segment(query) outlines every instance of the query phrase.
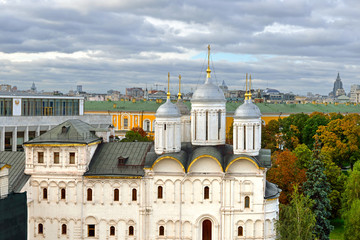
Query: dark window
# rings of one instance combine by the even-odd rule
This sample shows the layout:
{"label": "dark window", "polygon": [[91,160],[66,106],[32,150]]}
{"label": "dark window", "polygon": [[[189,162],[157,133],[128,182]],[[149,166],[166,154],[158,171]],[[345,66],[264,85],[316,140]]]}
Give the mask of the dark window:
{"label": "dark window", "polygon": [[69,163],[71,164],[75,164],[75,152],[70,152],[69,155]]}
{"label": "dark window", "polygon": [[119,189],[114,189],[114,201],[119,201]]}
{"label": "dark window", "polygon": [[88,237],[95,237],[95,225],[91,224],[89,225],[88,226]]}
{"label": "dark window", "polygon": [[44,152],[38,152],[38,163],[44,163]]}
{"label": "dark window", "polygon": [[207,186],[205,187],[204,188],[204,199],[209,199],[209,187]]}
{"label": "dark window", "polygon": [[66,235],[67,233],[67,228],[66,224],[62,224],[62,226],[61,231],[63,235]]}
{"label": "dark window", "polygon": [[116,227],[112,226],[110,228],[110,236],[114,236],[115,234],[115,228]]}
{"label": "dark window", "polygon": [[43,188],[43,199],[47,199],[48,195],[47,197],[47,188]]}
{"label": "dark window", "polygon": [[61,189],[61,199],[65,199],[66,197],[66,191],[63,187],[63,189]]}
{"label": "dark window", "polygon": [[92,201],[92,190],[93,189],[89,188],[87,190],[87,201]]}
{"label": "dark window", "polygon": [[249,208],[250,206],[250,199],[247,195],[245,198],[245,208]]}
{"label": "dark window", "polygon": [[137,201],[137,190],[136,189],[132,189],[132,201]]}
{"label": "dark window", "polygon": [[43,234],[43,224],[39,223],[41,224],[38,224],[38,234]]}
{"label": "dark window", "polygon": [[128,127],[128,118],[124,118],[124,128],[127,129]]}
{"label": "dark window", "polygon": [[134,227],[133,226],[129,226],[129,236],[133,236],[134,234]]}
{"label": "dark window", "polygon": [[54,152],[54,164],[59,164],[59,152]]}
{"label": "dark window", "polygon": [[159,229],[159,236],[164,236],[164,226],[160,226]]}
{"label": "dark window", "polygon": [[158,186],[158,199],[162,199],[163,197],[163,187],[162,186]]}
{"label": "dark window", "polygon": [[238,228],[238,236],[243,236],[243,228],[244,227],[240,226]]}

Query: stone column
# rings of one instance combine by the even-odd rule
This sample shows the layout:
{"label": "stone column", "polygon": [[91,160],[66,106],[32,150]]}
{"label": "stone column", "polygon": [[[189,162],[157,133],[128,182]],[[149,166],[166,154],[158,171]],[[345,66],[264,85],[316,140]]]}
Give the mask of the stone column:
{"label": "stone column", "polygon": [[0,136],[0,151],[5,151],[5,127],[4,125],[1,129]]}
{"label": "stone column", "polygon": [[29,139],[29,128],[27,125],[24,132],[24,142],[27,142]]}
{"label": "stone column", "polygon": [[13,137],[12,142],[12,151],[17,151],[17,127],[14,127],[14,129],[12,133],[12,139]]}

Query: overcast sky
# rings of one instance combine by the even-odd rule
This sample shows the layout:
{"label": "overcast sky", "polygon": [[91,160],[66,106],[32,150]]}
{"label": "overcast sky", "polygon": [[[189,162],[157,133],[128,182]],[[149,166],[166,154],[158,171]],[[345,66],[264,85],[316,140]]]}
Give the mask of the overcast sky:
{"label": "overcast sky", "polygon": [[155,89],[157,83],[162,90],[167,85],[167,71],[171,74],[171,92],[176,94],[178,86],[178,74],[182,75],[183,88],[186,93],[205,80],[207,45],[211,45],[211,58],[212,80],[219,85],[224,80],[230,89],[245,89],[245,73],[252,73],[254,88],[274,88],[284,92],[292,92],[303,95],[308,92],[329,94],[339,71],[347,94],[352,84],[360,84],[360,0],[324,0],[320,1],[280,0],[244,1],[226,0],[187,1],[173,0],[22,0],[0,0],[0,84],[4,83],[14,85],[23,90],[29,89],[33,81],[39,90],[51,91],[59,90],[65,93],[76,89],[76,85],[82,85],[84,91],[103,93],[110,89],[119,90],[124,93],[126,87],[146,87]]}

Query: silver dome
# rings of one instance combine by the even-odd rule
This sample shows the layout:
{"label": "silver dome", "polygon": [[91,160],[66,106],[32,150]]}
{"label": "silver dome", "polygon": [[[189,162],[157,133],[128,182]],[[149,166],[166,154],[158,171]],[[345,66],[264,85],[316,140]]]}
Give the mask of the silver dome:
{"label": "silver dome", "polygon": [[166,103],[162,104],[157,110],[155,116],[158,117],[179,117],[181,116],[180,112],[178,108],[175,104],[171,103],[170,99],[167,99]]}
{"label": "silver dome", "polygon": [[223,91],[217,86],[215,85],[207,78],[205,84],[202,85],[198,87],[194,93],[193,93],[191,101],[193,102],[196,101],[202,101],[207,102],[212,101],[210,102],[226,101]]}
{"label": "silver dome", "polygon": [[176,101],[176,106],[177,106],[182,116],[183,115],[190,115],[190,111],[188,107],[187,107],[183,101],[183,99],[178,99],[177,103]]}
{"label": "silver dome", "polygon": [[234,118],[246,119],[259,118],[261,117],[261,113],[259,108],[254,104],[253,104],[251,100],[245,100],[245,102],[237,108],[234,114]]}

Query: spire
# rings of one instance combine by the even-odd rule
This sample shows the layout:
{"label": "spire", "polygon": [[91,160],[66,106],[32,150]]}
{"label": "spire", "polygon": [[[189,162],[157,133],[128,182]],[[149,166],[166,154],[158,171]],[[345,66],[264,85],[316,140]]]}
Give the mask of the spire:
{"label": "spire", "polygon": [[207,73],[207,79],[211,78],[210,72],[211,74],[210,65],[210,45],[208,45],[208,67],[206,71]]}
{"label": "spire", "polygon": [[170,78],[170,74],[168,71],[168,88],[167,95],[167,99],[170,99],[170,95],[169,86]]}
{"label": "spire", "polygon": [[178,99],[181,99],[181,76],[179,73],[179,88]]}
{"label": "spire", "polygon": [[249,89],[248,98],[250,101],[252,96],[251,89],[251,83],[252,85],[251,79],[251,75],[250,73],[249,82]]}
{"label": "spire", "polygon": [[249,95],[248,94],[248,75],[246,72],[246,89],[245,96],[245,100],[248,100]]}

